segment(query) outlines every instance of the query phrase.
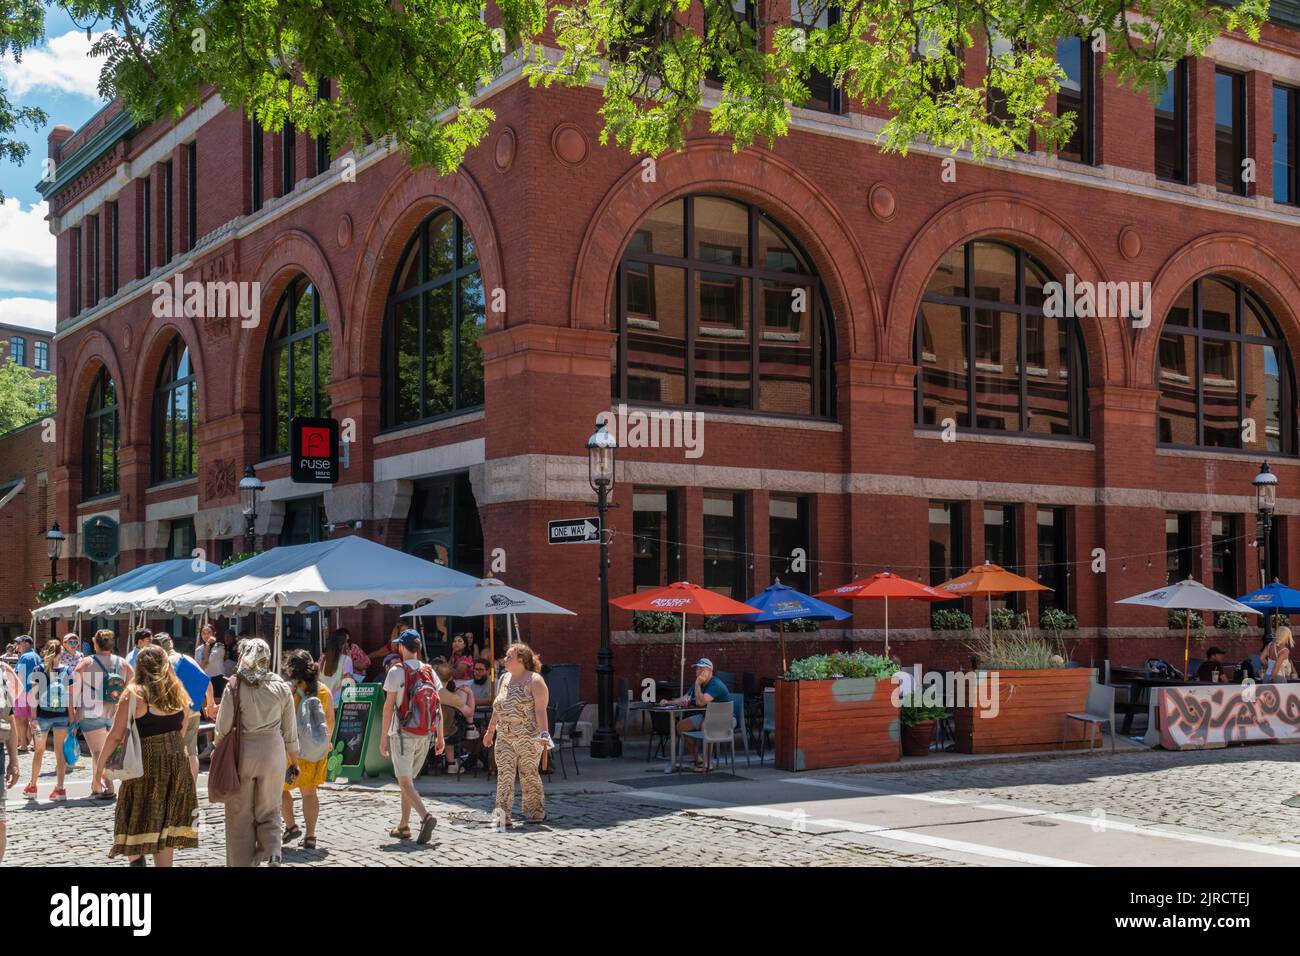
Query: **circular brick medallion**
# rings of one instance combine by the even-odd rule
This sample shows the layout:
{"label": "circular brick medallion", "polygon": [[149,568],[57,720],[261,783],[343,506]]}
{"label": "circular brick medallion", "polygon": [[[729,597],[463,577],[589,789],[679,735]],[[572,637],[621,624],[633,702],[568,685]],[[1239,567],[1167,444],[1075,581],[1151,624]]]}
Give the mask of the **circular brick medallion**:
{"label": "circular brick medallion", "polygon": [[506,172],[512,167],[516,153],[516,137],[513,129],[507,126],[501,131],[496,140],[494,156],[495,165],[500,172]]}
{"label": "circular brick medallion", "polygon": [[897,210],[897,201],[893,190],[884,183],[877,183],[870,188],[868,199],[870,210],[877,219],[883,222],[891,221]]}
{"label": "circular brick medallion", "polygon": [[353,235],[353,223],[350,215],[344,214],[339,220],[336,233],[336,239],[340,248],[346,248],[351,242]]}
{"label": "circular brick medallion", "polygon": [[1140,235],[1133,227],[1126,227],[1119,233],[1118,244],[1119,250],[1124,257],[1131,260],[1136,258],[1142,252],[1142,240]]}
{"label": "circular brick medallion", "polygon": [[589,147],[587,139],[583,132],[575,125],[570,123],[562,123],[556,127],[552,135],[551,144],[554,155],[564,164],[571,167],[577,167],[586,161],[589,153]]}

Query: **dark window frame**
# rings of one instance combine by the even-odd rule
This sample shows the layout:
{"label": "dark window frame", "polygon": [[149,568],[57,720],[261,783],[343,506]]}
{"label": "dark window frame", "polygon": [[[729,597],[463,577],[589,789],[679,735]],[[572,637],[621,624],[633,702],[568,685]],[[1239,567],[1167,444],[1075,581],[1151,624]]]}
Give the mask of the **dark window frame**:
{"label": "dark window frame", "polygon": [[49,342],[45,340],[36,340],[33,344],[33,368],[42,371],[49,371]]}
{"label": "dark window frame", "polygon": [[258,121],[254,118],[250,118],[250,174],[251,212],[257,212],[262,208],[264,200],[263,166],[264,162],[264,133]]}
{"label": "dark window frame", "polygon": [[[1282,84],[1274,84],[1272,100],[1272,135],[1274,159],[1273,168],[1273,198],[1275,203],[1292,206],[1300,205],[1300,144],[1296,141],[1300,132],[1300,89]],[[1278,144],[1278,127],[1279,117],[1284,121],[1286,142],[1283,148],[1285,154],[1287,170],[1285,178],[1286,198],[1279,198],[1278,185],[1279,181],[1277,156]],[[1284,108],[1279,112],[1278,105],[1279,94],[1285,100]]]}
{"label": "dark window frame", "polygon": [[197,158],[197,141],[193,141],[186,146],[187,174],[187,249],[192,250],[197,243],[198,236],[197,221],[198,207]]}
{"label": "dark window frame", "polygon": [[292,192],[296,185],[296,129],[291,122],[285,121],[281,134],[281,194],[286,195]]}
{"label": "dark window frame", "polygon": [[10,337],[9,346],[9,353],[11,361],[16,365],[25,367],[27,354],[26,343],[25,337],[20,335],[14,335]]}
{"label": "dark window frame", "polygon": [[[153,394],[151,421],[151,480],[156,484],[188,479],[197,476],[197,381],[192,356],[188,374],[180,377],[179,372],[182,359],[188,355],[188,347],[178,334],[168,345],[161,362]],[[183,390],[186,394],[187,414],[182,428],[177,415],[178,397]],[[164,455],[164,437],[170,437],[170,455]],[[184,441],[185,455],[180,452],[182,437]]]}
{"label": "dark window frame", "polygon": [[[1077,111],[1075,133],[1064,146],[1070,146],[1078,139],[1078,159],[1066,153],[1064,149],[1058,150],[1058,156],[1067,161],[1095,166],[1095,133],[1096,113],[1095,106],[1096,60],[1090,37],[1067,37],[1057,42],[1073,41],[1079,45],[1080,81],[1080,92],[1081,108]],[[1061,115],[1058,91],[1057,116]]]}
{"label": "dark window frame", "polygon": [[109,292],[111,296],[120,289],[119,272],[119,204],[115,201],[108,203],[110,243],[110,273],[109,277],[110,283]]}
{"label": "dark window frame", "polygon": [[152,244],[153,240],[152,207],[152,180],[150,176],[144,176],[142,180],[142,217],[143,225],[142,246],[143,252],[142,275],[147,276],[151,273],[153,266]]}
{"label": "dark window frame", "polygon": [[[1243,196],[1247,194],[1247,185],[1243,177],[1243,167],[1247,154],[1249,116],[1246,92],[1246,75],[1236,71],[1219,68],[1215,70],[1215,107],[1216,189],[1223,193]],[[1233,120],[1230,147],[1232,153],[1231,188],[1225,188],[1219,178],[1219,128],[1217,120],[1218,100],[1218,82],[1220,76],[1230,79],[1233,89]]]}
{"label": "dark window frame", "polygon": [[100,300],[100,224],[99,215],[87,217],[87,228],[89,233],[88,268],[90,284],[89,297],[89,305],[93,308]]}
{"label": "dark window frame", "polygon": [[[264,459],[290,453],[288,446],[281,447],[279,441],[279,408],[272,403],[276,393],[269,380],[275,373],[274,357],[279,349],[290,349],[287,364],[287,388],[290,422],[294,416],[293,398],[296,392],[296,368],[292,358],[293,343],[311,341],[310,417],[326,417],[333,406],[322,408],[318,399],[321,392],[320,352],[322,345],[322,335],[329,340],[331,377],[332,383],[333,355],[328,319],[317,287],[303,274],[299,274],[285,289],[275,307],[263,355],[261,387],[261,451]],[[302,297],[308,294],[312,296],[312,324],[304,329],[290,331]]]}
{"label": "dark window frame", "polygon": [[174,254],[174,242],[173,238],[174,226],[174,174],[172,161],[163,163],[163,190],[164,194],[163,213],[163,263],[170,263]]}
{"label": "dark window frame", "polygon": [[74,316],[79,314],[82,310],[82,231],[80,227],[74,227],[70,230],[71,260],[71,291],[70,314]]}
{"label": "dark window frame", "polygon": [[1161,176],[1159,166],[1159,128],[1160,110],[1157,102],[1153,120],[1156,125],[1154,141],[1155,175],[1158,180],[1188,185],[1190,181],[1189,117],[1188,65],[1184,58],[1170,71],[1173,87],[1173,111],[1172,115],[1173,131],[1180,159],[1181,171],[1175,176]]}
{"label": "dark window frame", "polygon": [[[83,425],[82,468],[82,501],[117,494],[119,490],[119,441],[120,433],[118,412],[117,389],[105,366],[101,366],[93,380],[87,402]],[[107,473],[103,470],[104,453],[103,438],[107,429],[112,432],[111,466]],[[106,429],[104,423],[105,419],[111,419]]]}

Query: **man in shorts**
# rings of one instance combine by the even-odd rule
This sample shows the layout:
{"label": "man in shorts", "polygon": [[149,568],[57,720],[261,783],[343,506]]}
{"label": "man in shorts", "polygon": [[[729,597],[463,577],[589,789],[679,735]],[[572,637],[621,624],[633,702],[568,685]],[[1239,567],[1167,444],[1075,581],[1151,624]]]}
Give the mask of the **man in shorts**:
{"label": "man in shorts", "polygon": [[[673,699],[671,703],[681,706],[705,707],[712,702],[731,702],[731,694],[723,682],[715,676],[713,662],[707,658],[700,658],[695,664],[695,681],[685,696]],[[677,726],[677,731],[679,735],[689,731],[698,731],[705,716],[701,713],[684,716]],[[697,768],[703,769],[698,752],[698,743],[694,738],[686,737],[684,742]],[[660,704],[666,704],[671,702],[664,700]]]}
{"label": "man in shorts", "polygon": [[16,650],[19,655],[14,669],[19,682],[18,695],[14,702],[12,737],[19,752],[23,753],[32,751],[35,731],[34,722],[35,717],[34,708],[28,696],[31,687],[32,675],[40,666],[40,659],[34,649],[34,640],[32,636],[24,634],[19,636],[15,642]]}
{"label": "man in shorts", "polygon": [[[406,687],[407,674],[426,666],[421,659],[422,641],[418,632],[407,628],[393,642],[402,661],[387,672],[384,680],[385,700],[382,720],[385,732],[380,741],[380,755],[391,759],[402,797],[401,819],[399,825],[390,831],[390,836],[407,839],[411,836],[409,821],[413,810],[421,821],[418,843],[428,843],[437,821],[425,806],[414,785],[414,778],[423,768],[432,742],[435,755],[441,755],[445,748],[441,718],[434,721],[435,733],[426,736],[407,733],[401,726],[400,714]],[[443,688],[435,673],[431,679],[437,692]]]}

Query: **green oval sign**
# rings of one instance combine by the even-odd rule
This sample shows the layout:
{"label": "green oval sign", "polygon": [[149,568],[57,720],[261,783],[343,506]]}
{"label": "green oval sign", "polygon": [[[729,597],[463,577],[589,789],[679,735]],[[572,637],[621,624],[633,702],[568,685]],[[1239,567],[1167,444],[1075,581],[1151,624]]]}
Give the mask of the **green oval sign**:
{"label": "green oval sign", "polygon": [[119,553],[119,526],[117,522],[106,516],[91,517],[82,525],[83,551],[87,558],[96,563],[106,563],[116,558]]}

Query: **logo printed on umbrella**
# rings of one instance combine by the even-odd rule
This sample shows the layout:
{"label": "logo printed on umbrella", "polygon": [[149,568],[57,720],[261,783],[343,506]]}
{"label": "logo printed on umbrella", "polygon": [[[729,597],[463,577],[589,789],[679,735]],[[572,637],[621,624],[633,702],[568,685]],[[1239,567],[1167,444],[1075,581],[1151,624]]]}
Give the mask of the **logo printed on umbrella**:
{"label": "logo printed on umbrella", "polygon": [[489,603],[492,607],[503,609],[522,605],[526,602],[501,594],[492,594],[489,599]]}
{"label": "logo printed on umbrella", "polygon": [[690,599],[684,598],[655,598],[650,603],[656,607],[667,607],[674,608],[686,606],[690,605]]}

